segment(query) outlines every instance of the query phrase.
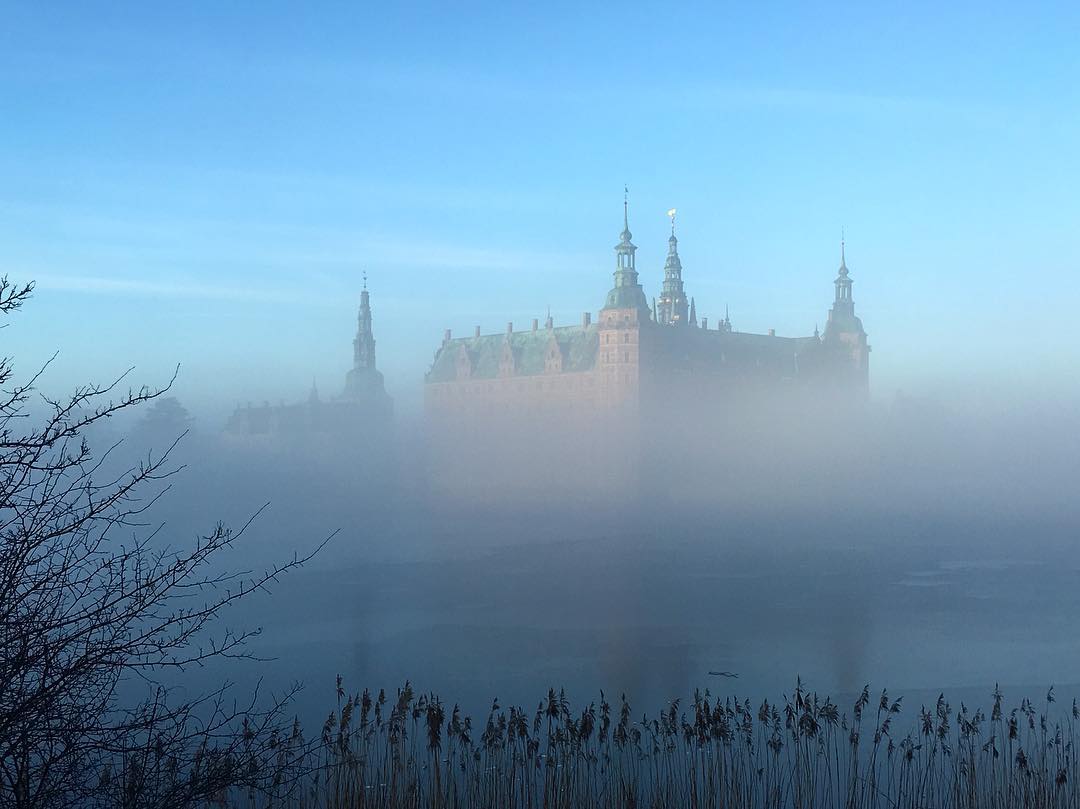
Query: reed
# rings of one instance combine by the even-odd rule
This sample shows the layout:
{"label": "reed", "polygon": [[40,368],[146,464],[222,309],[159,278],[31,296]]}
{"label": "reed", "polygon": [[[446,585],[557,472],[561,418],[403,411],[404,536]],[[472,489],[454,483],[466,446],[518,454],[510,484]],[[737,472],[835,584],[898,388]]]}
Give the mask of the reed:
{"label": "reed", "polygon": [[305,788],[276,795],[246,795],[243,804],[333,808],[458,808],[542,809],[654,807],[765,807],[869,809],[1059,807],[1080,807],[1075,730],[1080,708],[1056,709],[1052,688],[1038,709],[1026,698],[1010,709],[997,687],[991,696],[989,713],[948,702],[944,696],[905,718],[901,700],[883,691],[874,699],[868,687],[845,709],[799,683],[777,703],[697,692],[690,703],[673,702],[654,714],[636,717],[625,696],[612,704],[606,697],[574,709],[563,692],[549,691],[534,712],[495,703],[479,726],[432,694],[417,694],[408,683],[391,699],[383,692],[346,695],[339,684],[339,704],[323,726],[322,737]]}

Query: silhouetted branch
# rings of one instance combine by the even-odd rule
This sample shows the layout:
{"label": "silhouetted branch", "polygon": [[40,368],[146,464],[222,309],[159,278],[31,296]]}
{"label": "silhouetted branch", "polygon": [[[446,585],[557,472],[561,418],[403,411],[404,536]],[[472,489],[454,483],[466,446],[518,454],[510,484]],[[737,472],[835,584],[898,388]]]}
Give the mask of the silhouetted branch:
{"label": "silhouetted branch", "polygon": [[[298,733],[290,735],[282,713],[295,689],[262,703],[257,692],[243,706],[227,705],[225,688],[208,695],[181,698],[158,683],[158,672],[202,664],[211,659],[249,656],[244,646],[259,630],[218,629],[217,622],[229,605],[269,586],[287,572],[304,564],[320,549],[261,571],[221,571],[215,560],[249,528],[251,520],[235,533],[220,524],[185,548],[164,545],[160,527],[148,531],[144,516],[168,489],[167,480],[181,468],[169,463],[180,436],[166,450],[116,474],[105,470],[116,444],[97,455],[83,437],[91,426],[160,397],[174,384],[176,372],[165,387],[120,390],[130,370],[106,385],[82,385],[65,399],[37,396],[45,411],[35,427],[28,406],[47,363],[24,384],[13,384],[12,362],[0,361],[0,802],[18,807],[58,805],[188,806],[204,802],[230,787],[265,789],[293,782],[308,752]],[[0,313],[14,312],[29,297],[33,286],[15,287],[0,278]],[[146,683],[149,696],[134,706],[120,704],[118,688],[129,674]],[[280,758],[284,738],[290,739],[288,756]]]}

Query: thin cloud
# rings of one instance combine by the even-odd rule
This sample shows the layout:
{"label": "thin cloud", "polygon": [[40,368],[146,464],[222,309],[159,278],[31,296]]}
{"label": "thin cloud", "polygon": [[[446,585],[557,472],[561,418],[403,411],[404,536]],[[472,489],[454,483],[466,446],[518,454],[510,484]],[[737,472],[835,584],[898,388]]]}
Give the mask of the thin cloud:
{"label": "thin cloud", "polygon": [[79,276],[45,274],[36,276],[36,289],[45,290],[104,295],[123,295],[149,297],[258,302],[262,303],[334,305],[340,299],[330,296],[320,296],[294,290],[254,289],[250,287],[244,287],[193,282],[163,282],[141,279],[114,278],[99,276]]}

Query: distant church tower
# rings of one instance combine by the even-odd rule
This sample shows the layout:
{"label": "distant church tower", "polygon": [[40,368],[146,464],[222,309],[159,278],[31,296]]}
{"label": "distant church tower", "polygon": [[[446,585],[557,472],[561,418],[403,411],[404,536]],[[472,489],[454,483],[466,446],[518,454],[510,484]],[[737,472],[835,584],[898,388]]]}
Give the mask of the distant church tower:
{"label": "distant church tower", "polygon": [[681,261],[678,252],[678,244],[675,232],[675,209],[668,212],[671,219],[671,233],[668,252],[664,268],[664,278],[662,292],[656,304],[656,320],[662,325],[686,326],[689,322],[688,303],[683,286]]}
{"label": "distant church tower", "polygon": [[375,350],[375,341],[373,333],[369,291],[365,272],[358,318],[358,326],[356,335],[353,341],[354,353],[354,361],[352,369],[347,372],[343,398],[353,400],[366,401],[373,405],[390,407],[390,400],[384,389],[383,374],[376,369]]}
{"label": "distant church tower", "polygon": [[852,292],[853,283],[846,266],[845,245],[842,237],[841,246],[841,263],[835,283],[835,296],[833,305],[829,312],[827,323],[822,340],[824,346],[836,352],[842,353],[850,357],[851,363],[848,367],[854,382],[867,389],[869,383],[868,370],[870,348],[867,343],[867,337],[861,321],[855,314]]}

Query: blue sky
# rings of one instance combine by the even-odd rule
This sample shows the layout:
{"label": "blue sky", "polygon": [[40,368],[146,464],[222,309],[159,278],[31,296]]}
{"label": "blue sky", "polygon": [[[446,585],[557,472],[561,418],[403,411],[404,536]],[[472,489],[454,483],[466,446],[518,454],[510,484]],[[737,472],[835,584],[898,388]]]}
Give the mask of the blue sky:
{"label": "blue sky", "polygon": [[392,393],[411,402],[444,329],[497,331],[551,311],[559,323],[600,307],[609,284],[626,182],[640,270],[649,295],[660,287],[669,208],[678,207],[684,277],[700,314],[714,320],[729,304],[735,327],[802,335],[825,321],[844,227],[857,305],[874,346],[872,378],[875,393],[1076,392],[1080,149],[1080,9],[1076,4],[817,4],[531,4],[30,4],[1,3],[0,32],[0,271],[39,282],[37,299],[3,335],[24,369],[60,349],[51,385],[100,379],[135,364],[137,379],[156,382],[182,363],[181,396],[217,414],[240,401],[302,397],[314,376],[328,393],[336,390],[348,365],[362,270],[370,275],[381,365]]}

